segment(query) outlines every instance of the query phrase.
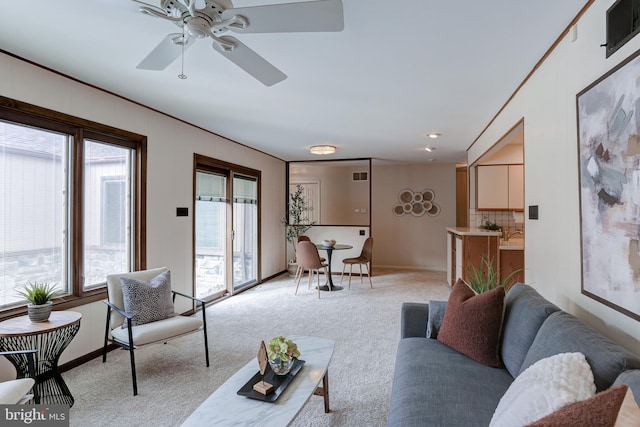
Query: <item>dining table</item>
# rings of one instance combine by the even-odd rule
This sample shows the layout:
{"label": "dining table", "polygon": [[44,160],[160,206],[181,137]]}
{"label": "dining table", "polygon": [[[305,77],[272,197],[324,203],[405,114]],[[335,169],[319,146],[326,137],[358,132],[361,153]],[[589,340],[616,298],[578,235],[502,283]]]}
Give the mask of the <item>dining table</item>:
{"label": "dining table", "polygon": [[324,250],[327,254],[327,260],[328,268],[327,281],[324,285],[319,288],[322,291],[336,291],[344,289],[342,286],[334,285],[332,279],[332,275],[331,264],[332,254],[334,250],[345,250],[352,249],[353,246],[345,244],[339,244],[329,245],[322,243],[320,243],[315,246],[320,250]]}

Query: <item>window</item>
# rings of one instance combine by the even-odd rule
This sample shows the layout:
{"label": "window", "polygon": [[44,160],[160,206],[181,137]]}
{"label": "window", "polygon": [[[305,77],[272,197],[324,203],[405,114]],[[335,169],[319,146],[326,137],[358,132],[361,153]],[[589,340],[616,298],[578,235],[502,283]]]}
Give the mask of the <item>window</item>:
{"label": "window", "polygon": [[62,309],[104,298],[106,274],[144,268],[144,227],[141,220],[144,214],[144,189],[142,177],[146,141],[144,137],[39,108],[0,97],[0,222],[0,317],[24,309],[24,300],[17,296],[15,290],[30,281],[46,281],[64,290],[66,295],[58,303]]}

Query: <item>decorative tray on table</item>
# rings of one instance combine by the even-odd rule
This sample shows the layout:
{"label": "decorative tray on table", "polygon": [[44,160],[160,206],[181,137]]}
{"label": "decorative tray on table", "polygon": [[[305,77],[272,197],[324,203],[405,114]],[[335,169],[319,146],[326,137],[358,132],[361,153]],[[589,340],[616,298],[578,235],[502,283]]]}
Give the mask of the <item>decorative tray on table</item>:
{"label": "decorative tray on table", "polygon": [[300,371],[305,362],[304,360],[296,359],[290,371],[287,375],[276,375],[269,366],[267,366],[264,377],[264,381],[274,386],[274,391],[266,395],[265,395],[253,390],[253,386],[260,381],[262,381],[262,375],[258,372],[236,393],[245,397],[268,402],[275,402],[282,393]]}

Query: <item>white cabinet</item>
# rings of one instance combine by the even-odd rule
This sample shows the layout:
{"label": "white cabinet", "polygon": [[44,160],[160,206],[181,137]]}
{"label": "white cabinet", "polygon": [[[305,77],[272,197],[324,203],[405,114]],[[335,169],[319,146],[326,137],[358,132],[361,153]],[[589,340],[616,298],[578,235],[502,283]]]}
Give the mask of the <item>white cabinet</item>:
{"label": "white cabinet", "polygon": [[509,210],[524,210],[524,165],[508,165],[509,172],[508,189],[508,204]]}
{"label": "white cabinet", "polygon": [[480,165],[476,167],[477,179],[477,210],[524,210],[524,167],[521,163],[516,165]]}

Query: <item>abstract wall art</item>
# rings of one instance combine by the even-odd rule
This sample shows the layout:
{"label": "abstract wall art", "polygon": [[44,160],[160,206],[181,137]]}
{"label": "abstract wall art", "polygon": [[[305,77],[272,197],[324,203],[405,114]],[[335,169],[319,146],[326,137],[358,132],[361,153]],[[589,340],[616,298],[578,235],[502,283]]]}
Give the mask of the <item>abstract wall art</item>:
{"label": "abstract wall art", "polygon": [[431,189],[427,189],[416,192],[408,189],[400,190],[398,197],[399,202],[393,206],[393,213],[397,216],[412,215],[418,217],[422,216],[426,214],[433,217],[437,216],[440,212],[440,206],[434,202],[435,194]]}
{"label": "abstract wall art", "polygon": [[582,270],[582,293],[635,319],[640,320],[640,83],[640,50],[577,95],[578,146],[580,194]]}

